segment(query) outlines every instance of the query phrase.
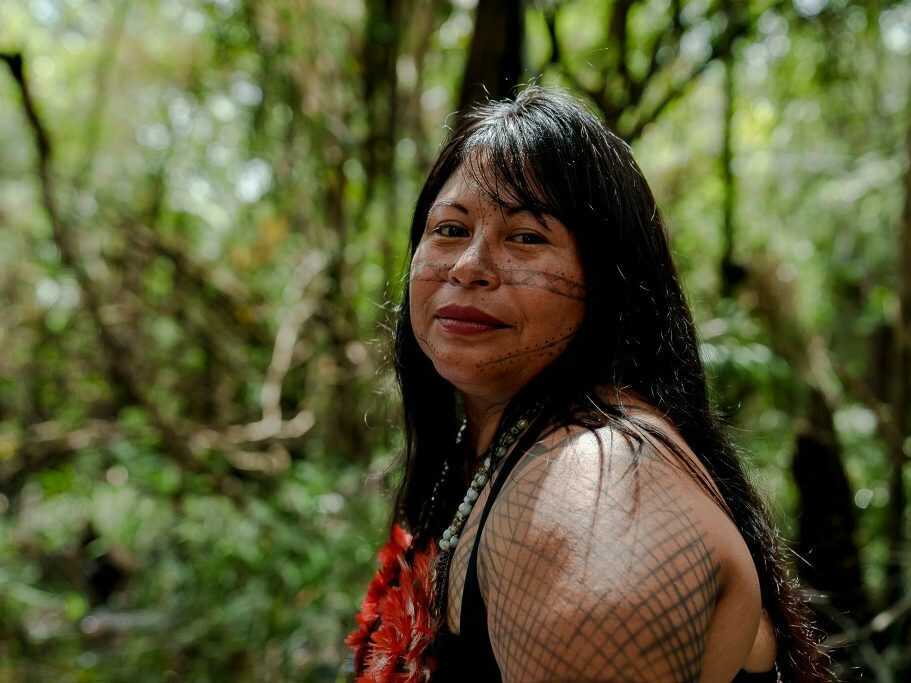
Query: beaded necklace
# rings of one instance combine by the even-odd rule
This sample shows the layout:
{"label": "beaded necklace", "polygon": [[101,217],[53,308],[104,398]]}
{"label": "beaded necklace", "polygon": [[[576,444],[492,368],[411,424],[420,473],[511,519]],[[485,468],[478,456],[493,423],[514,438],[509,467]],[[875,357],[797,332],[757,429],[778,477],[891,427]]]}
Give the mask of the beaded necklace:
{"label": "beaded necklace", "polygon": [[[507,428],[502,424],[495,439],[482,455],[480,467],[477,469],[463,500],[458,507],[452,522],[442,534],[438,542],[440,551],[433,566],[432,583],[434,590],[432,613],[438,625],[444,624],[444,609],[448,592],[448,577],[451,558],[459,539],[459,535],[478,497],[508,450],[528,428],[543,408],[543,403],[539,400],[521,415],[511,427]],[[431,494],[431,506],[435,503],[439,490],[449,471],[449,463],[445,460],[441,474]],[[456,446],[462,443],[468,422],[464,419],[456,436]]]}

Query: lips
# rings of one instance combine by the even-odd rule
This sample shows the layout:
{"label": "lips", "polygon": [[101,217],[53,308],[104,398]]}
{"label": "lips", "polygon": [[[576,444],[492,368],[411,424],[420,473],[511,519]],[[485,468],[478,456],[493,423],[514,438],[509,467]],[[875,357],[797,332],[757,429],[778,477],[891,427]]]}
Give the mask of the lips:
{"label": "lips", "polygon": [[476,308],[469,306],[447,305],[437,310],[435,314],[437,318],[449,319],[459,321],[501,328],[506,327],[510,327],[508,324],[489,314]]}
{"label": "lips", "polygon": [[512,327],[501,320],[479,309],[469,306],[461,306],[452,304],[442,307],[436,311],[435,317],[445,333],[463,338],[485,336]]}

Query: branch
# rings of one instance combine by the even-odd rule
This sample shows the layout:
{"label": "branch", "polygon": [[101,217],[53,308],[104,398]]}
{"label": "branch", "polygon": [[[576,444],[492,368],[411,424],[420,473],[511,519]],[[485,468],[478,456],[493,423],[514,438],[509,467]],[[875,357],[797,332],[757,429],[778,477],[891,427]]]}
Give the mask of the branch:
{"label": "branch", "polygon": [[0,58],[8,67],[19,89],[23,108],[30,127],[38,155],[37,166],[43,206],[50,222],[54,240],[61,254],[61,259],[74,275],[104,351],[104,359],[114,391],[120,391],[126,403],[139,405],[148,411],[151,420],[167,447],[167,452],[185,468],[191,471],[203,471],[202,464],[195,460],[186,445],[186,439],[166,420],[157,407],[145,394],[143,381],[138,375],[131,351],[104,320],[100,295],[81,262],[74,240],[71,226],[61,217],[56,200],[51,169],[52,149],[50,139],[32,98],[21,54],[0,54]]}
{"label": "branch", "polygon": [[649,57],[649,64],[642,76],[630,80],[629,87],[629,103],[638,105],[646,87],[658,73],[659,67],[658,57],[661,49],[665,44],[670,42],[674,50],[674,57],[679,51],[679,41],[683,31],[682,26],[682,5],[680,0],[676,0],[673,4],[673,14],[670,23],[655,39]]}
{"label": "branch", "polygon": [[229,322],[236,332],[243,332],[247,341],[259,347],[269,345],[273,342],[268,331],[251,316],[248,307],[246,292],[236,281],[221,283],[216,282],[212,273],[185,253],[181,246],[165,239],[158,233],[140,223],[135,223],[126,236],[138,246],[150,250],[162,256],[170,261],[179,277],[198,291],[202,298],[210,304],[210,309],[219,313],[227,313]]}
{"label": "branch", "polygon": [[641,135],[645,127],[654,122],[666,107],[678,99],[689,89],[692,84],[720,55],[718,49],[713,49],[708,58],[696,67],[684,78],[672,85],[648,114],[638,116],[636,123],[630,130],[620,136],[630,143]]}
{"label": "branch", "polygon": [[[628,142],[638,137],[647,125],[655,121],[667,106],[686,92],[691,83],[700,77],[712,62],[729,57],[737,40],[750,35],[755,27],[757,18],[766,12],[788,6],[787,0],[775,0],[751,17],[737,11],[738,5],[734,3],[728,3],[726,13],[729,26],[712,44],[709,56],[701,63],[692,69],[686,77],[670,87],[664,95],[647,115],[640,115],[633,129],[624,137]],[[647,82],[642,88],[647,88]]]}
{"label": "branch", "polygon": [[[20,91],[24,113],[32,130],[34,139],[38,152],[38,169],[42,182],[42,190],[45,190],[50,182],[48,170],[52,154],[51,145],[45,128],[36,110],[24,69],[23,58],[20,53],[0,53],[0,60],[6,63]],[[45,198],[49,215],[56,216],[56,207],[53,196],[45,194]]]}
{"label": "branch", "polygon": [[822,336],[808,333],[799,322],[798,316],[781,302],[794,301],[793,292],[780,290],[785,285],[775,276],[781,266],[775,259],[764,260],[754,257],[745,285],[756,297],[755,311],[767,328],[775,353],[786,360],[806,384],[819,390],[829,405],[836,405],[844,400],[843,394],[848,391],[874,413],[877,419],[876,428],[879,435],[886,443],[901,443],[903,438],[889,405],[879,400],[865,381],[852,375],[845,370],[844,365],[832,357],[831,349]]}
{"label": "branch", "polygon": [[[633,128],[623,137],[629,142],[639,137],[646,126],[655,121],[668,105],[680,98],[689,88],[693,82],[697,80],[713,62],[730,56],[736,39],[748,34],[755,23],[751,19],[742,19],[736,22],[732,12],[727,12],[728,28],[712,43],[708,57],[690,70],[686,77],[682,78],[672,85],[668,89],[647,114],[640,113]],[[649,86],[648,82],[643,82],[639,87],[642,92]]]}
{"label": "branch", "polygon": [[551,43],[551,47],[550,64],[556,65],[560,65],[561,61],[561,53],[556,26],[556,7],[549,7],[545,9],[543,14],[546,26]]}
{"label": "branch", "polygon": [[[161,435],[166,451],[183,469],[194,472],[208,472],[197,456],[213,448],[224,450],[229,460],[240,469],[274,473],[285,468],[289,456],[282,443],[300,438],[313,426],[315,420],[311,411],[303,410],[290,420],[282,421],[280,413],[281,383],[288,369],[300,326],[310,312],[304,304],[293,305],[282,322],[274,347],[273,358],[264,388],[262,420],[250,424],[230,426],[221,431],[206,429],[179,429],[169,422],[146,394],[143,382],[134,369],[133,353],[116,335],[101,315],[101,296],[82,265],[73,238],[72,227],[61,217],[56,201],[51,169],[52,147],[47,131],[33,101],[20,54],[0,54],[17,84],[38,154],[37,164],[43,206],[51,224],[54,238],[66,266],[73,272],[105,353],[109,377],[115,388],[123,389],[127,403],[140,405],[148,412],[152,424]],[[4,490],[18,490],[30,473],[52,466],[61,454],[74,453],[90,445],[102,444],[121,434],[115,423],[93,421],[83,428],[66,432],[56,423],[42,423],[31,428],[32,435],[18,448],[17,467],[5,466],[0,472],[0,483]],[[319,258],[306,258],[298,269],[288,297],[298,301],[305,287],[323,266]],[[196,273],[177,251],[144,233],[145,240],[187,272]],[[243,444],[258,444],[266,448],[266,455],[245,450]],[[223,477],[215,482],[218,488],[230,495],[229,482]]]}
{"label": "branch", "polygon": [[568,80],[572,88],[584,94],[596,104],[609,128],[614,129],[616,120],[621,111],[618,109],[605,97],[603,89],[593,89],[585,86],[569,68],[564,59],[560,64],[562,76]]}
{"label": "branch", "polygon": [[102,420],[87,420],[83,427],[70,431],[64,430],[59,423],[54,421],[38,423],[28,428],[23,442],[14,448],[14,456],[0,461],[0,492],[10,497],[21,489],[29,475],[51,467],[59,463],[61,455],[73,453],[85,448],[102,446],[113,442],[120,434],[119,426],[115,423]]}
{"label": "branch", "polygon": [[108,48],[99,56],[94,77],[95,90],[92,100],[93,104],[86,128],[86,142],[82,167],[73,180],[73,197],[75,202],[91,178],[97,153],[101,121],[108,98],[110,77],[115,62],[115,56],[119,46],[128,12],[132,4],[126,0],[121,0],[107,28],[103,44]]}
{"label": "branch", "polygon": [[[628,15],[635,0],[614,0],[608,28],[608,48],[615,45],[618,57],[616,68],[623,85],[622,91],[626,92],[630,81],[630,75],[628,65],[627,45],[628,41]],[[604,79],[607,84],[609,79]]]}
{"label": "branch", "polygon": [[[856,644],[856,652],[865,665],[874,673],[874,680],[881,683],[892,682],[894,679],[882,655],[868,638],[858,638],[847,641]],[[846,629],[846,633],[855,633],[856,626],[850,618],[831,606],[827,601],[811,600],[812,604],[820,611],[824,613],[835,623]],[[831,637],[823,641],[823,646],[830,646],[834,647],[837,640],[833,643]]]}
{"label": "branch", "polygon": [[[828,636],[823,645],[828,648],[841,648],[857,642],[868,640],[876,633],[883,632],[907,613],[911,612],[911,595],[906,595],[897,603],[879,613],[862,626],[844,620],[844,615],[838,613],[842,618],[841,623],[845,630],[840,633]],[[829,607],[828,602],[813,601],[814,606]],[[831,616],[836,616],[828,610],[824,610]]]}
{"label": "branch", "polygon": [[290,368],[294,350],[297,344],[300,328],[314,310],[314,305],[303,297],[305,289],[325,265],[325,258],[318,252],[311,252],[300,261],[285,291],[285,300],[292,303],[282,318],[276,335],[272,356],[261,392],[262,422],[266,425],[280,425],[282,418],[280,403],[283,381]]}
{"label": "branch", "polygon": [[[287,446],[305,435],[315,425],[315,417],[310,410],[302,410],[291,419],[267,426],[263,421],[228,426],[220,430],[201,428],[189,431],[187,436],[189,448],[195,456],[201,456],[214,449],[224,452],[227,460],[238,469],[272,475],[285,471],[290,460]],[[0,461],[0,493],[12,497],[21,489],[29,475],[60,465],[66,458],[74,456],[85,448],[102,448],[126,437],[120,424],[115,421],[92,419],[77,429],[68,430],[56,421],[47,421],[27,426],[22,442],[15,446],[13,456]],[[215,486],[224,489],[224,481],[218,481]]]}
{"label": "branch", "polygon": [[[596,88],[590,88],[581,82],[570,67],[568,63],[565,51],[560,47],[556,29],[557,13],[557,5],[545,12],[545,20],[552,44],[552,50],[550,63],[558,67],[562,76],[569,82],[573,89],[583,94],[595,103],[610,128],[614,128],[616,117],[620,112],[606,97],[606,84]],[[600,79],[602,84],[606,83],[606,78],[602,73]],[[615,19],[611,19],[612,25]],[[617,10],[616,4],[613,9]]]}
{"label": "branch", "polygon": [[[619,134],[629,143],[641,135],[645,127],[656,120],[669,104],[680,98],[711,63],[730,54],[736,40],[751,33],[755,25],[755,18],[766,11],[787,6],[787,0],[775,0],[751,17],[738,18],[740,11],[728,16],[729,24],[725,31],[713,41],[707,58],[687,71],[687,75],[671,84],[654,105],[646,113],[639,109],[642,95],[656,79],[662,70],[658,62],[658,52],[668,37],[676,35],[678,45],[681,34],[681,19],[682,3],[673,3],[673,15],[669,26],[656,40],[653,46],[648,69],[641,79],[631,79],[624,54],[616,68],[622,77],[627,99],[626,103],[616,103],[611,100],[604,88],[595,90],[584,86],[568,66],[565,57],[561,54],[560,64],[561,72],[574,88],[588,96],[595,104],[610,127],[617,128],[616,123],[623,113],[636,111],[636,121],[628,131],[618,130]],[[619,23],[630,9],[628,0],[617,1],[612,12],[610,39],[626,45],[625,27],[621,30]],[[606,75],[602,74],[602,82],[608,82]]]}

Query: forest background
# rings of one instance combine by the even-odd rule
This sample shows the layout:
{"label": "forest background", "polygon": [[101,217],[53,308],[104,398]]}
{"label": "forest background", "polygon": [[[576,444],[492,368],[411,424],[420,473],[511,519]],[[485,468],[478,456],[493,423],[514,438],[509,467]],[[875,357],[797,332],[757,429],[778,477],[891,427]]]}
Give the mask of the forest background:
{"label": "forest background", "polygon": [[345,654],[343,643],[384,539],[402,434],[389,356],[390,327],[405,270],[407,228],[420,183],[457,110],[486,95],[504,97],[529,80],[566,87],[587,101],[633,148],[666,216],[674,250],[695,314],[715,399],[786,538],[843,680],[911,681],[908,503],[911,403],[911,2],[833,0],[129,0],[1,0],[0,16],[0,681],[334,681]]}

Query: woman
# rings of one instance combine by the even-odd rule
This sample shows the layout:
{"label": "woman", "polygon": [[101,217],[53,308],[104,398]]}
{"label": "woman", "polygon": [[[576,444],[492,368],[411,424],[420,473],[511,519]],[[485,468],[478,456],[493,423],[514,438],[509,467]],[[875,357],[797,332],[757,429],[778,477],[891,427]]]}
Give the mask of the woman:
{"label": "woman", "polygon": [[674,267],[660,213],[628,146],[568,94],[529,86],[514,101],[490,103],[471,112],[443,148],[418,199],[411,231],[411,265],[396,330],[396,366],[405,413],[404,477],[397,494],[394,531],[351,637],[358,680],[509,681],[823,681],[829,678],[769,518],[709,405],[692,319]]}

